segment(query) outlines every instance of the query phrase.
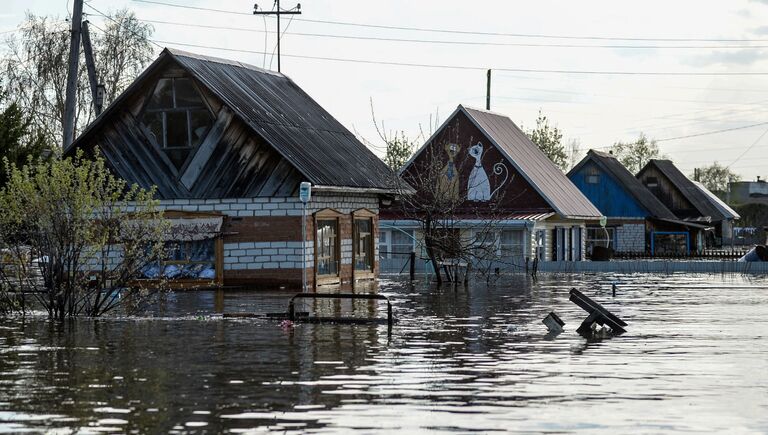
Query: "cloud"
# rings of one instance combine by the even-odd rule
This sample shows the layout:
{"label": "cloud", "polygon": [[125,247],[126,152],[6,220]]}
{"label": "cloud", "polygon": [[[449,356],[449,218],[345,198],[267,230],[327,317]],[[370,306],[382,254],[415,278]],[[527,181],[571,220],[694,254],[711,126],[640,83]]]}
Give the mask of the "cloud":
{"label": "cloud", "polygon": [[729,50],[725,51],[714,51],[707,55],[691,57],[686,63],[694,66],[701,67],[715,65],[725,65],[723,66],[737,65],[742,66],[751,65],[766,58],[766,51],[757,49],[747,49],[734,51]]}

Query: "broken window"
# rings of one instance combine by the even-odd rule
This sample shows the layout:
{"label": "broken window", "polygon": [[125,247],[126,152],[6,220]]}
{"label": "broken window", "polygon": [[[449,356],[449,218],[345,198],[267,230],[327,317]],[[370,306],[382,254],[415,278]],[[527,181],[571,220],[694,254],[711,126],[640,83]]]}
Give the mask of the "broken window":
{"label": "broken window", "polygon": [[194,149],[200,144],[212,125],[214,120],[213,116],[200,95],[191,79],[187,78],[163,78],[158,81],[146,106],[142,118],[142,123],[152,141],[164,151],[177,170],[181,170]]}

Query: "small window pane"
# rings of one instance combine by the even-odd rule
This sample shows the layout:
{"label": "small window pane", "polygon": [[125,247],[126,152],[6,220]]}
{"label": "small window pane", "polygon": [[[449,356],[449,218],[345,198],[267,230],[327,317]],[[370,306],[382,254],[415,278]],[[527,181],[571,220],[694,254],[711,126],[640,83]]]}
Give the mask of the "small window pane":
{"label": "small window pane", "polygon": [[212,124],[213,119],[210,113],[205,109],[201,110],[190,110],[191,142],[191,147],[197,147],[202,142]]}
{"label": "small window pane", "polygon": [[156,86],[150,101],[147,106],[147,110],[155,110],[171,108],[173,107],[173,96],[172,79],[160,79]]}
{"label": "small window pane", "polygon": [[149,132],[150,139],[154,141],[158,146],[163,147],[165,146],[164,142],[163,125],[163,112],[148,112],[144,114],[143,122]]}
{"label": "small window pane", "polygon": [[166,147],[170,148],[181,147],[189,147],[188,128],[187,115],[186,111],[181,111],[179,112],[166,112],[166,118],[167,140]]}
{"label": "small window pane", "polygon": [[355,219],[354,223],[355,239],[355,270],[373,270],[373,245],[372,224],[371,219]]}
{"label": "small window pane", "polygon": [[318,226],[316,239],[317,245],[316,259],[317,261],[317,275],[338,275],[339,257],[336,247],[337,239],[337,221],[335,220],[324,220],[318,221]]}
{"label": "small window pane", "polygon": [[203,101],[190,79],[184,78],[178,78],[174,80],[176,103],[176,108],[205,108]]}

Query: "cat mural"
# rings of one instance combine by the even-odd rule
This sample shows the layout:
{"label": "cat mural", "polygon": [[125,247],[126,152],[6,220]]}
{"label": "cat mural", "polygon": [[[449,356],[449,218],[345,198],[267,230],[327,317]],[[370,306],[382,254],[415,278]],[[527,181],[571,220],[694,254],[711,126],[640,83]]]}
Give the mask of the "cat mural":
{"label": "cat mural", "polygon": [[502,161],[494,164],[492,170],[495,175],[499,175],[504,174],[504,179],[492,192],[491,189],[489,178],[482,164],[482,157],[484,152],[483,144],[480,142],[469,148],[468,154],[476,160],[468,178],[467,191],[467,201],[486,202],[492,198],[507,181],[509,175],[509,171]]}
{"label": "cat mural", "polygon": [[441,177],[439,181],[439,192],[443,195],[445,195],[450,198],[457,199],[459,198],[459,176],[455,161],[456,156],[461,148],[460,145],[453,143],[444,144],[444,149],[448,156],[448,160],[441,172]]}

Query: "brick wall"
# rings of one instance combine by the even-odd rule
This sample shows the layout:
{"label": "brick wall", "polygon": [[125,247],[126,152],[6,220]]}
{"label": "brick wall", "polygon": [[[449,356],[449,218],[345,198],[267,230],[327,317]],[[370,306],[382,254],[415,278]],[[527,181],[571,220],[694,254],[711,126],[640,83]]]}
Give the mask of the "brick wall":
{"label": "brick wall", "polygon": [[[257,284],[284,285],[294,287],[301,284],[302,274],[301,220],[303,204],[296,198],[285,198],[178,199],[160,201],[160,209],[192,212],[217,212],[226,216],[222,230],[224,237],[224,284]],[[347,195],[315,193],[307,207],[306,257],[303,264],[307,269],[308,282],[312,284],[314,269],[314,242],[313,213],[326,209],[332,209],[341,213],[339,229],[340,245],[340,278],[342,282],[352,280],[352,211],[367,209],[378,215],[378,197],[374,195],[352,194]],[[378,253],[378,233],[374,232],[374,252]],[[374,229],[378,229],[378,221],[374,218]]]}
{"label": "brick wall", "polygon": [[621,252],[645,252],[645,224],[623,224],[623,225],[616,227],[616,251]]}

